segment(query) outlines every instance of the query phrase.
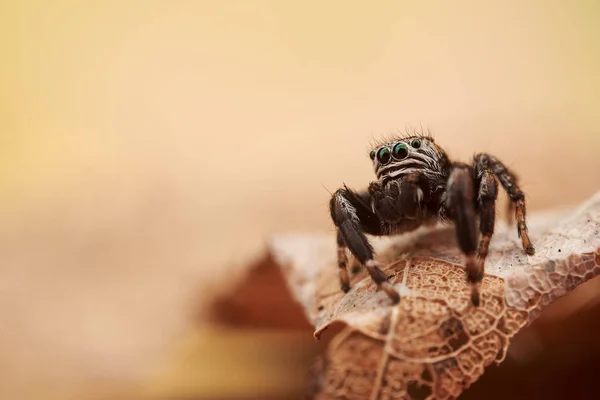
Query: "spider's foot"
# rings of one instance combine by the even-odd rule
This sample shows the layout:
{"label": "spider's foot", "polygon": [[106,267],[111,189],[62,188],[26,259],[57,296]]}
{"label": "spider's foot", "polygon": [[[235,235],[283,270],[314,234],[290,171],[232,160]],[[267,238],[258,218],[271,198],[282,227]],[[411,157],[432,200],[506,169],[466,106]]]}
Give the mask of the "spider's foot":
{"label": "spider's foot", "polygon": [[532,244],[528,244],[530,245],[524,248],[526,254],[530,255],[534,255],[535,253],[535,249],[533,245]]}
{"label": "spider's foot", "polygon": [[381,289],[385,292],[392,301],[393,304],[398,304],[400,301],[400,294],[394,289],[390,283],[386,281],[387,282],[383,282],[379,285]]}
{"label": "spider's foot", "polygon": [[400,295],[392,286],[387,280],[387,277],[383,271],[378,267],[376,262],[373,259],[366,261],[365,266],[369,273],[372,279],[377,285],[380,288],[385,292],[395,305],[400,302]]}
{"label": "spider's foot", "polygon": [[381,287],[392,301],[393,304],[397,304],[399,303],[401,298],[399,293],[387,282],[381,283]]}
{"label": "spider's foot", "polygon": [[518,224],[518,235],[521,239],[523,248],[525,252],[529,255],[534,255],[535,253],[535,249],[529,237],[527,228],[524,220],[520,220]]}
{"label": "spider's foot", "polygon": [[478,307],[480,304],[480,296],[478,284],[474,283],[472,284],[471,285],[471,301],[474,307]]}
{"label": "spider's foot", "polygon": [[345,293],[347,293],[350,289],[350,280],[347,268],[346,267],[346,260],[340,260],[338,263],[339,271],[339,275],[341,287],[341,290]]}
{"label": "spider's foot", "polygon": [[479,282],[483,279],[483,269],[485,258],[480,256],[476,261],[475,255],[470,254],[466,256],[466,265],[467,279],[471,286],[471,291],[470,296],[472,304],[476,307],[480,304]]}

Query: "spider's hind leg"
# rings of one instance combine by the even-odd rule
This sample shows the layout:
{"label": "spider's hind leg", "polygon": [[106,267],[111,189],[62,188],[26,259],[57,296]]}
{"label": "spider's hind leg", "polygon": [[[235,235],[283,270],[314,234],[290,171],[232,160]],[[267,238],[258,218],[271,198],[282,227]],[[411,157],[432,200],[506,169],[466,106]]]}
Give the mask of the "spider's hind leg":
{"label": "spider's hind leg", "polygon": [[337,228],[338,258],[338,264],[340,271],[340,279],[342,290],[348,292],[350,285],[347,267],[348,262],[345,251],[346,246],[359,262],[365,266],[371,278],[396,304],[400,299],[399,293],[387,282],[387,277],[374,260],[373,248],[364,234],[363,229],[372,234],[381,234],[381,221],[372,211],[359,194],[345,188],[334,192],[330,202],[330,210],[333,221]]}
{"label": "spider's hind leg", "polygon": [[515,218],[517,222],[517,229],[518,235],[521,239],[523,248],[527,254],[531,255],[535,254],[535,248],[529,237],[526,221],[526,208],[525,195],[518,185],[515,174],[508,169],[503,163],[491,155],[482,153],[474,156],[474,167],[478,170],[489,170],[494,173],[509,196],[512,204],[509,207],[509,212],[514,211]]}

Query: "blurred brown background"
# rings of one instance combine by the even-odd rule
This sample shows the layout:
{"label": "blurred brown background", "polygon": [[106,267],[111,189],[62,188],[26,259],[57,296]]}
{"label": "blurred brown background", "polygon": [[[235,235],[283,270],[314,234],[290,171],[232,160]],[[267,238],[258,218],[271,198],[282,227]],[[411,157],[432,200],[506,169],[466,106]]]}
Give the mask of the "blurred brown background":
{"label": "blurred brown background", "polygon": [[[196,317],[224,280],[260,254],[266,234],[287,230],[331,231],[327,210],[328,193],[343,184],[361,188],[373,177],[368,157],[369,141],[406,127],[429,128],[453,156],[467,160],[474,152],[491,151],[519,172],[531,210],[579,202],[599,189],[600,152],[600,5],[594,1],[412,2],[397,0],[372,3],[339,1],[231,1],[221,2],[200,1],[0,2],[0,192],[2,200],[0,215],[0,398],[34,399],[103,396],[210,396],[276,392],[293,381],[272,360],[250,370],[226,361],[234,353],[247,360],[262,356],[243,352],[262,341],[245,332],[216,333]],[[171,364],[179,351],[188,362],[174,369],[188,378],[173,378]],[[230,334],[238,347],[211,345]],[[310,338],[295,339],[312,351]],[[235,381],[222,379],[223,372],[237,377]],[[285,340],[281,349],[298,349]],[[264,378],[279,371],[278,379]]]}

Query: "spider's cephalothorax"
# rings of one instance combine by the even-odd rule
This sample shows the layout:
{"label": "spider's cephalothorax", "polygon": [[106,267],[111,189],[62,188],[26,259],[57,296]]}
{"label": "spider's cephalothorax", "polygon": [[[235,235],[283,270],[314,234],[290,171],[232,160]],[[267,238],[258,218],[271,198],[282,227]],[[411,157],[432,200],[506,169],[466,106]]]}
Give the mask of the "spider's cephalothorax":
{"label": "spider's cephalothorax", "polygon": [[377,146],[370,154],[378,181],[371,182],[366,191],[356,192],[344,186],[333,194],[330,204],[331,217],[337,229],[338,261],[342,290],[346,292],[350,289],[347,265],[346,247],[367,270],[375,283],[382,288],[395,303],[401,300],[398,292],[387,282],[387,278],[373,259],[373,250],[365,234],[381,236],[397,234],[414,230],[420,226],[438,221],[452,221],[455,225],[458,245],[465,256],[467,278],[471,285],[471,299],[474,306],[479,304],[479,283],[483,277],[484,265],[494,228],[498,180],[510,197],[510,208],[514,209],[518,233],[526,254],[534,254],[534,248],[527,234],[524,193],[518,187],[515,175],[493,156],[486,154],[476,154],[471,165],[452,161],[430,136],[408,136]]}

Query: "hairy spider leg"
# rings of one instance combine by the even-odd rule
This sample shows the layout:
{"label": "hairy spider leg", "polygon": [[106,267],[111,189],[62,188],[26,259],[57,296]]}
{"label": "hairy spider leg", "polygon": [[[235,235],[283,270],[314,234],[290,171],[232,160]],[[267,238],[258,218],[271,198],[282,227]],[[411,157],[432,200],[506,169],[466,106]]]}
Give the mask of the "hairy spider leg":
{"label": "hairy spider leg", "polygon": [[342,291],[346,293],[350,290],[350,281],[348,271],[348,259],[346,253],[346,245],[340,229],[338,227],[337,232],[337,257],[339,270],[340,282]]}
{"label": "hairy spider leg", "polygon": [[477,205],[480,217],[480,228],[481,237],[478,250],[477,271],[476,281],[480,282],[483,278],[485,262],[488,254],[491,239],[494,232],[495,222],[495,206],[497,198],[498,186],[495,176],[490,170],[479,171],[475,170],[475,178],[478,185]]}
{"label": "hairy spider leg", "polygon": [[526,221],[526,209],[525,196],[523,192],[517,184],[515,175],[500,161],[488,154],[483,153],[475,155],[473,165],[476,170],[490,170],[494,173],[509,196],[513,205],[509,210],[514,208],[515,218],[517,222],[517,231],[518,235],[521,239],[523,248],[527,254],[531,255],[535,254],[535,248],[529,237]]}
{"label": "hairy spider leg", "polygon": [[340,280],[342,289],[346,292],[350,289],[347,267],[347,259],[345,259],[345,250],[346,246],[361,264],[365,266],[371,278],[387,295],[395,303],[400,302],[400,294],[387,282],[387,278],[374,259],[374,251],[365,234],[381,235],[383,224],[379,217],[373,213],[366,201],[368,194],[358,194],[345,187],[336,191],[330,200],[330,212],[337,229],[338,245],[338,265],[340,269]]}
{"label": "hairy spider leg", "polygon": [[478,306],[480,301],[479,288],[478,284],[481,278],[475,258],[475,253],[477,244],[478,234],[476,223],[476,211],[474,205],[474,186],[472,170],[468,165],[460,163],[454,163],[447,185],[447,200],[446,205],[449,214],[455,225],[456,235],[459,246],[465,257],[465,264],[468,281],[471,283],[471,300],[474,306]]}

